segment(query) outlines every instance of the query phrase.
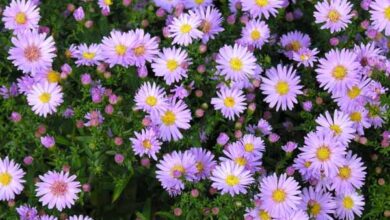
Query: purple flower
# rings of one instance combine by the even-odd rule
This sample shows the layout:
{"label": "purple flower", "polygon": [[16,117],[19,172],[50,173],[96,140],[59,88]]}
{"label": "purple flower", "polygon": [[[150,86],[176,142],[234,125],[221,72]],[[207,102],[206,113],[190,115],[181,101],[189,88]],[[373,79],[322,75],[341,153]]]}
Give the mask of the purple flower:
{"label": "purple flower", "polygon": [[104,118],[101,114],[99,110],[94,110],[86,114],[84,118],[88,120],[84,125],[88,127],[96,127],[102,123],[103,123],[104,119]]}
{"label": "purple flower", "polygon": [[311,101],[307,101],[303,102],[302,106],[305,111],[310,112],[312,109],[313,105]]}
{"label": "purple flower", "polygon": [[76,21],[80,21],[84,19],[85,15],[83,8],[80,6],[80,7],[76,9],[73,13],[73,15]]}
{"label": "purple flower", "polygon": [[71,118],[74,114],[74,110],[70,107],[69,107],[64,111],[63,116],[66,118]]}
{"label": "purple flower", "polygon": [[20,220],[37,220],[38,216],[38,212],[36,208],[29,205],[20,205],[16,210],[20,217]]}
{"label": "purple flower", "polygon": [[298,144],[294,142],[290,141],[285,144],[287,145],[282,146],[282,148],[286,153],[290,153],[292,152],[297,148]]}
{"label": "purple flower", "polygon": [[91,84],[92,80],[91,75],[87,73],[85,73],[81,75],[81,82],[83,85],[87,85]]}
{"label": "purple flower", "polygon": [[18,122],[21,121],[22,117],[20,113],[16,112],[12,112],[10,118],[10,120],[14,122]]}
{"label": "purple flower", "polygon": [[226,144],[229,140],[229,136],[225,133],[220,133],[217,139],[217,143],[222,146]]}
{"label": "purple flower", "polygon": [[54,137],[47,135],[43,137],[41,137],[41,143],[44,147],[49,148],[53,147],[55,145],[55,141]]}

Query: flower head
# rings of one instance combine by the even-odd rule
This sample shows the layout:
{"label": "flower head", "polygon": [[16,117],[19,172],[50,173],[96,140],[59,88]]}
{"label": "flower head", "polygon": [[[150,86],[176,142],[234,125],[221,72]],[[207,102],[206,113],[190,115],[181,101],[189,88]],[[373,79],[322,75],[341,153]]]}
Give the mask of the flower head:
{"label": "flower head", "polygon": [[330,29],[330,33],[338,32],[347,28],[348,24],[351,23],[352,13],[351,14],[352,8],[352,4],[346,0],[332,0],[328,1],[327,0],[323,1],[319,1],[315,6],[316,10],[314,13],[314,17],[316,18],[316,23],[324,23],[320,29]]}
{"label": "flower head", "polygon": [[249,12],[250,15],[255,18],[257,17],[261,18],[262,16],[266,19],[267,19],[271,16],[276,16],[277,13],[279,8],[282,8],[283,2],[283,0],[241,0],[242,8],[243,11]]}
{"label": "flower head", "polygon": [[152,157],[155,161],[157,158],[156,154],[160,151],[161,145],[162,143],[157,139],[157,135],[153,129],[143,129],[140,133],[136,132],[134,132],[135,137],[130,139],[132,143],[132,147],[135,154],[140,156],[147,155],[148,157]]}
{"label": "flower head", "polygon": [[219,92],[217,92],[217,98],[212,98],[211,102],[216,110],[221,110],[222,113],[224,117],[228,118],[229,120],[233,120],[235,117],[240,115],[246,108],[247,104],[245,103],[245,99],[244,95],[242,91],[237,89],[231,89],[223,86]]}
{"label": "flower head", "polygon": [[22,178],[25,176],[25,172],[20,168],[20,164],[18,164],[6,157],[5,159],[0,158],[0,201],[9,201],[14,199],[16,195],[19,195],[22,191],[24,187],[23,184],[26,181]]}
{"label": "flower head", "polygon": [[187,14],[181,14],[178,18],[174,18],[172,23],[168,26],[170,34],[171,35],[168,36],[173,38],[173,43],[184,46],[187,46],[191,44],[194,39],[198,39],[202,38],[203,34],[199,29],[198,29],[202,22],[200,17],[194,14],[191,15]]}
{"label": "flower head", "polygon": [[28,104],[31,106],[33,111],[40,116],[46,117],[46,116],[54,113],[57,111],[57,107],[62,104],[63,100],[63,95],[61,87],[55,83],[49,83],[45,80],[44,82],[35,84],[29,92],[28,91],[27,98]]}
{"label": "flower head", "polygon": [[6,29],[15,31],[16,33],[20,33],[27,30],[35,30],[39,28],[38,23],[40,19],[39,8],[29,0],[12,0],[8,6],[4,9],[2,21],[3,21]]}

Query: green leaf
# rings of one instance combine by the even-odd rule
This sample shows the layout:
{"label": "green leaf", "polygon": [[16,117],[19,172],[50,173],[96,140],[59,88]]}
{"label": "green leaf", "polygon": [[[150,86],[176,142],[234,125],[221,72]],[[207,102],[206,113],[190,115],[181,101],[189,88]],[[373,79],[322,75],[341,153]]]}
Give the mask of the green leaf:
{"label": "green leaf", "polygon": [[114,203],[121,195],[123,191],[127,185],[130,179],[131,175],[129,175],[122,179],[118,179],[114,181],[115,186],[112,199],[112,203]]}

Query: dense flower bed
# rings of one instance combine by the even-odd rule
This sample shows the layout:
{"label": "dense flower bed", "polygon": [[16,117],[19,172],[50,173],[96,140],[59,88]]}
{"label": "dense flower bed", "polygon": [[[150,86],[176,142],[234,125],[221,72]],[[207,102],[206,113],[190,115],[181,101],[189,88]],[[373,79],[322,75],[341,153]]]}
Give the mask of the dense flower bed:
{"label": "dense flower bed", "polygon": [[0,0],[0,58],[0,219],[44,220],[51,219],[85,220],[96,219],[230,219],[262,220],[357,219],[385,219],[390,217],[390,149],[389,96],[390,78],[390,0],[132,0],[88,0],[80,1]]}

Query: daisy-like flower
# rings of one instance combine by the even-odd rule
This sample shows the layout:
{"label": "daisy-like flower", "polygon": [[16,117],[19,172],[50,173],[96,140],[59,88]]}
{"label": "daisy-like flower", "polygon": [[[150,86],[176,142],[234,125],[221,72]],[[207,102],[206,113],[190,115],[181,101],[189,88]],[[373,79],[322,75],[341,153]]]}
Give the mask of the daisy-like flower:
{"label": "daisy-like flower", "polygon": [[356,45],[354,49],[354,53],[356,54],[356,58],[359,63],[360,61],[360,63],[362,67],[367,69],[366,71],[370,70],[370,68],[366,68],[370,66],[370,60],[374,60],[374,59],[378,60],[382,60],[387,59],[383,56],[383,52],[380,48],[376,47],[375,43],[369,43],[367,44]]}
{"label": "daisy-like flower", "polygon": [[329,112],[325,112],[325,115],[321,115],[316,119],[316,123],[318,124],[317,130],[323,131],[332,134],[340,142],[344,145],[347,145],[354,137],[355,129],[351,126],[353,126],[353,124],[349,117],[349,115],[341,111],[335,110],[334,114],[333,115],[333,119]]}
{"label": "daisy-like flower", "polygon": [[298,50],[298,52],[293,51],[293,60],[297,62],[298,62],[298,66],[302,65],[306,67],[313,67],[315,62],[317,61],[317,57],[318,51],[316,48],[312,49],[306,48],[302,48]]}
{"label": "daisy-like flower", "polygon": [[202,22],[200,17],[183,13],[177,18],[175,17],[172,22],[168,27],[170,33],[169,36],[173,38],[173,43],[176,44],[183,46],[187,46],[191,44],[193,40],[200,39],[203,35],[202,31],[198,29]]}
{"label": "daisy-like flower", "polygon": [[143,129],[140,133],[136,132],[134,132],[135,137],[133,138],[129,138],[132,143],[132,147],[135,154],[140,156],[147,155],[148,157],[152,157],[155,160],[157,160],[156,152],[157,154],[160,150],[161,146],[162,143],[157,139],[157,135],[153,129]]}
{"label": "daisy-like flower", "polygon": [[33,85],[32,89],[28,92],[27,97],[28,104],[32,107],[32,109],[37,115],[45,117],[57,111],[57,107],[63,102],[63,95],[61,87],[55,83],[50,83],[44,80],[44,82]]}
{"label": "daisy-like flower", "polygon": [[243,167],[236,164],[232,161],[225,161],[220,164],[214,169],[210,178],[213,182],[211,186],[219,190],[221,190],[221,194],[225,194],[228,193],[232,196],[239,194],[246,194],[248,186],[254,182],[254,178],[251,176],[250,172]]}
{"label": "daisy-like flower", "polygon": [[258,49],[262,49],[260,48],[266,43],[267,43],[270,36],[270,30],[268,26],[265,22],[258,19],[253,19],[246,23],[245,27],[242,29],[241,36],[241,40],[244,45],[249,45],[253,46]]}
{"label": "daisy-like flower", "polygon": [[375,128],[381,127],[384,121],[383,114],[387,111],[388,107],[387,105],[381,105],[378,103],[373,103],[368,105],[368,118],[371,125]]}
{"label": "daisy-like flower", "polygon": [[371,125],[368,118],[368,111],[362,106],[361,106],[347,112],[349,115],[349,117],[352,122],[353,123],[352,128],[354,128],[359,135],[364,135],[364,129],[369,128]]}
{"label": "daisy-like flower", "polygon": [[135,66],[139,67],[144,66],[146,62],[151,62],[154,57],[158,54],[158,43],[156,37],[151,37],[150,33],[145,33],[143,29],[137,29],[134,31],[130,31],[128,35],[130,39],[126,39],[130,41],[130,48],[129,53],[132,60]]}
{"label": "daisy-like flower", "polygon": [[193,154],[195,158],[197,171],[195,174],[195,178],[197,181],[208,178],[215,167],[216,166],[216,162],[214,159],[214,155],[209,151],[202,148],[194,147],[189,150],[189,152]]}
{"label": "daisy-like flower", "polygon": [[47,214],[44,215],[39,217],[39,220],[58,220],[58,218],[50,215],[45,215]]}
{"label": "daisy-like flower", "polygon": [[365,171],[366,167],[364,167],[363,163],[357,155],[353,155],[350,150],[347,155],[343,165],[338,168],[338,174],[333,178],[332,183],[332,188],[337,192],[342,192],[346,193],[353,192],[357,189],[359,189],[363,186],[366,173]]}
{"label": "daisy-like flower", "polygon": [[243,145],[239,141],[228,145],[223,152],[226,157],[223,157],[219,160],[224,161],[232,161],[239,166],[241,166],[245,167],[245,169],[250,171],[251,173],[255,173],[255,172],[260,170],[261,162],[261,157],[258,155],[247,155]]}
{"label": "daisy-like flower", "polygon": [[335,96],[343,95],[350,88],[358,83],[360,77],[359,72],[360,68],[360,64],[356,60],[356,55],[352,52],[348,50],[344,49],[340,50],[336,49],[332,49],[332,50],[325,54],[325,58],[321,58],[319,61],[319,68],[316,69],[317,75],[317,80],[324,89],[331,93]]}
{"label": "daisy-like flower", "polygon": [[363,208],[365,203],[364,201],[364,197],[354,192],[350,193],[342,193],[338,196],[336,198],[336,217],[343,219],[350,220],[356,219],[354,218],[356,214],[359,218],[362,214]]}
{"label": "daisy-like flower", "polygon": [[261,18],[262,16],[266,19],[267,19],[271,16],[276,16],[277,12],[278,14],[278,9],[283,7],[283,0],[241,0],[242,8],[243,11],[249,12],[250,15],[254,18],[258,17]]}
{"label": "daisy-like flower", "polygon": [[336,206],[334,205],[336,205],[333,198],[331,194],[327,192],[315,191],[315,189],[311,187],[307,187],[309,188],[304,188],[302,191],[302,199],[301,206],[300,208],[308,212],[310,216],[311,217],[315,219],[322,220],[328,220],[332,219],[331,215],[334,213]]}
{"label": "daisy-like flower", "polygon": [[146,112],[157,111],[162,111],[166,109],[168,105],[168,99],[166,98],[166,94],[163,88],[162,88],[154,83],[146,82],[139,88],[135,96],[134,100],[136,104],[136,109],[141,109]]}
{"label": "daisy-like flower", "polygon": [[208,6],[212,5],[213,1],[214,0],[183,0],[183,2],[184,6],[188,9],[199,8],[206,8]]}
{"label": "daisy-like flower", "polygon": [[245,110],[247,105],[245,102],[245,98],[243,93],[242,90],[227,88],[229,87],[222,87],[218,93],[217,91],[217,98],[212,98],[211,100],[211,104],[215,106],[213,107],[217,110],[221,110],[222,113],[224,117],[228,118],[230,120],[234,120],[235,117],[240,115]]}
{"label": "daisy-like flower", "polygon": [[309,220],[309,217],[307,213],[302,210],[297,210],[295,211],[291,214],[288,216],[280,218],[275,219],[277,220]]}
{"label": "daisy-like flower", "polygon": [[195,158],[193,154],[187,151],[183,153],[174,151],[172,153],[164,155],[163,158],[157,165],[158,170],[156,171],[157,177],[161,184],[164,189],[168,191],[171,196],[175,196],[181,193],[184,188],[183,178],[187,180],[187,181],[191,181],[195,179],[195,174],[197,171]]}
{"label": "daisy-like flower", "polygon": [[80,182],[76,181],[76,175],[69,176],[69,173],[61,171],[61,172],[50,171],[42,175],[39,176],[40,182],[36,183],[36,196],[40,197],[39,200],[42,204],[44,206],[48,205],[49,210],[55,208],[60,211],[66,208],[70,208],[75,202],[78,198],[77,194],[81,191],[80,188]]}
{"label": "daisy-like flower", "polygon": [[293,59],[293,53],[295,52],[297,53],[300,49],[305,48],[309,48],[311,43],[311,39],[310,39],[309,35],[306,34],[299,31],[291,31],[293,32],[289,32],[286,34],[282,35],[280,39],[280,43],[283,49],[284,49],[284,53],[289,59]]}
{"label": "daisy-like flower", "polygon": [[102,11],[107,12],[105,13],[109,13],[110,11],[110,7],[113,3],[113,0],[98,0],[98,4]]}
{"label": "daisy-like flower", "polygon": [[83,43],[84,44],[79,45],[73,55],[77,60],[76,61],[77,66],[91,66],[98,65],[103,59],[102,53],[101,46],[97,44],[92,44],[89,46]]}
{"label": "daisy-like flower", "polygon": [[296,181],[291,177],[287,177],[287,175],[283,174],[279,177],[275,174],[262,178],[260,185],[260,191],[261,189],[260,197],[263,202],[262,206],[272,217],[276,218],[280,218],[288,216],[294,212],[297,208],[301,200],[300,193],[301,195],[300,187],[297,181]]}
{"label": "daisy-like flower", "polygon": [[99,110],[93,110],[89,112],[83,117],[89,121],[83,124],[87,127],[96,127],[103,123],[104,119],[104,118]]}
{"label": "daisy-like flower", "polygon": [[16,195],[20,194],[24,188],[22,184],[26,181],[22,179],[24,178],[25,172],[20,168],[20,164],[18,164],[6,157],[5,159],[0,158],[0,201],[9,201],[14,199]]}
{"label": "daisy-like flower", "polygon": [[224,47],[220,48],[216,61],[217,65],[218,74],[224,76],[226,80],[240,81],[246,79],[247,79],[255,74],[256,64],[256,59],[252,52],[249,51],[247,47],[236,44],[233,47],[225,45]]}
{"label": "daisy-like flower", "polygon": [[266,72],[266,77],[262,77],[262,83],[260,86],[261,91],[266,97],[264,100],[269,104],[270,108],[276,107],[276,111],[279,111],[279,109],[286,110],[292,110],[294,106],[298,101],[296,96],[302,93],[301,89],[303,88],[300,84],[300,77],[296,73],[296,69],[295,71],[291,65],[290,67],[279,64],[276,68],[274,66]]}
{"label": "daisy-like flower", "polygon": [[337,175],[338,167],[342,166],[345,160],[344,155],[346,154],[344,146],[335,138],[331,132],[322,132],[319,131],[315,132],[310,132],[305,138],[305,143],[304,147],[300,148],[302,157],[306,162],[309,166],[309,170],[314,176],[318,177],[322,176],[332,178]]}
{"label": "daisy-like flower", "polygon": [[272,130],[272,127],[269,122],[262,118],[258,122],[257,127],[263,135],[267,135],[271,134]]}
{"label": "daisy-like flower", "polygon": [[351,18],[353,17],[352,13],[352,4],[346,0],[323,0],[325,1],[319,2],[315,5],[316,11],[314,12],[315,22],[319,24],[324,23],[321,27],[321,29],[330,29],[330,33],[338,32],[347,28],[348,24],[351,23]]}
{"label": "daisy-like flower", "polygon": [[38,72],[47,70],[51,68],[54,56],[56,58],[55,50],[56,50],[54,41],[52,36],[47,37],[47,33],[42,33],[40,34],[36,31],[26,31],[15,36],[11,40],[13,45],[10,49],[8,58],[17,68],[25,73],[29,73],[33,76]]}
{"label": "daisy-like flower", "polygon": [[153,0],[156,5],[157,6],[162,8],[168,12],[169,13],[171,13],[174,8],[175,8],[177,4],[181,2],[181,0],[169,0],[171,1],[163,0]]}
{"label": "daisy-like flower", "polygon": [[20,220],[37,220],[38,216],[38,212],[36,208],[29,205],[22,205],[17,208],[16,209],[17,213],[19,214]]}
{"label": "daisy-like flower", "polygon": [[113,30],[107,38],[107,36],[103,38],[101,46],[101,55],[103,60],[111,67],[115,65],[120,65],[126,67],[132,64],[128,51],[131,43],[133,43],[128,39],[130,38],[128,33],[123,33],[119,31]]}
{"label": "daisy-like flower", "polygon": [[167,84],[170,85],[173,83],[178,82],[182,79],[187,77],[188,66],[191,65],[191,60],[188,56],[188,53],[180,48],[163,48],[162,51],[158,55],[158,57],[153,60],[152,67],[153,71],[156,76],[162,76]]}
{"label": "daisy-like flower", "polygon": [[259,137],[254,136],[256,135],[250,134],[245,134],[240,140],[241,143],[244,148],[244,150],[247,155],[258,156],[262,156],[262,152],[266,151],[265,150],[265,146],[264,141]]}
{"label": "daisy-like flower", "polygon": [[61,80],[61,74],[55,70],[49,69],[49,70],[41,72],[37,72],[39,73],[35,74],[34,79],[35,82],[39,82],[46,81],[50,83],[59,83]]}
{"label": "daisy-like flower", "polygon": [[376,0],[372,2],[371,2],[370,6],[371,10],[370,9],[371,19],[372,23],[374,27],[375,28],[379,31],[385,31],[385,35],[390,37],[390,1],[386,0]]}
{"label": "daisy-like flower", "polygon": [[247,213],[244,215],[244,219],[247,220],[247,219],[254,220],[271,220],[271,218],[268,212],[263,209],[256,207],[255,208],[249,209],[246,210]]}
{"label": "daisy-like flower", "polygon": [[360,80],[359,79],[358,83],[352,86],[346,90],[346,93],[338,97],[333,97],[336,99],[335,100],[342,110],[346,111],[353,110],[361,106],[364,106],[368,101],[367,97],[369,92],[369,88],[368,87],[371,81],[369,78],[364,78]]}
{"label": "daisy-like flower", "polygon": [[88,216],[80,215],[76,216],[78,215],[72,215],[74,216],[70,216],[69,219],[70,220],[94,220],[92,218]]}
{"label": "daisy-like flower", "polygon": [[293,166],[301,175],[305,181],[308,181],[314,177],[313,173],[311,169],[311,165],[312,165],[311,159],[306,158],[305,155],[304,155],[301,153],[295,158]]}
{"label": "daisy-like flower", "polygon": [[20,33],[26,30],[34,30],[39,27],[38,23],[40,19],[39,9],[29,0],[12,0],[10,4],[4,9],[2,21],[3,21],[6,29],[15,31],[16,33]]}
{"label": "daisy-like flower", "polygon": [[[192,11],[189,11],[190,16],[194,16],[199,17],[201,21],[200,28],[200,29],[203,33],[202,39],[202,43],[206,43],[210,40],[214,39],[216,35],[225,30],[222,26],[222,22],[223,20],[222,15],[218,9],[213,7],[214,6],[209,6],[207,7],[200,7]],[[192,1],[194,0],[190,0],[188,1]]]}
{"label": "daisy-like flower", "polygon": [[180,100],[176,102],[173,101],[167,108],[160,112],[155,111],[151,112],[151,117],[153,122],[158,126],[160,138],[165,141],[169,141],[173,140],[176,141],[182,139],[183,135],[179,129],[183,129],[186,130],[190,128],[190,124],[189,123],[192,118],[191,113],[187,105],[182,101]]}

